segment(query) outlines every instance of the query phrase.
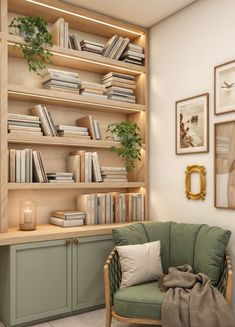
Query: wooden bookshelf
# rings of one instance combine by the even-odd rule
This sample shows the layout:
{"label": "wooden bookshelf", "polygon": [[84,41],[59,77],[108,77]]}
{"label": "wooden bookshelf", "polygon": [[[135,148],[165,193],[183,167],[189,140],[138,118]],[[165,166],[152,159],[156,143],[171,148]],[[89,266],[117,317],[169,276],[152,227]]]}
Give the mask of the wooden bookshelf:
{"label": "wooden bookshelf", "polygon": [[145,187],[145,183],[143,182],[137,182],[115,183],[103,183],[105,182],[97,183],[94,182],[90,183],[8,183],[8,189],[11,190],[31,190],[52,189],[104,189],[114,189],[133,188],[138,188]]}
{"label": "wooden bookshelf", "polygon": [[[127,192],[145,192],[145,220],[149,220],[148,211],[148,194],[149,190],[148,173],[148,151],[149,145],[148,120],[148,30],[143,28],[56,0],[1,0],[0,7],[0,122],[0,163],[1,169],[0,178],[1,184],[0,201],[1,205],[0,210],[0,245],[65,238],[81,235],[88,236],[109,233],[114,225],[104,226],[88,226],[64,229],[46,224],[50,211],[61,208],[66,209],[76,209],[76,198],[81,194],[96,192],[114,191]],[[112,71],[129,74],[136,77],[136,92],[137,104],[131,104],[119,101],[83,96],[78,93],[43,89],[39,78],[35,73],[30,73],[20,50],[13,45],[25,43],[21,37],[9,34],[8,26],[13,17],[20,15],[32,15],[43,16],[51,25],[61,16],[67,21],[72,32],[76,31],[81,34],[87,39],[104,43],[115,34],[130,38],[131,42],[144,47],[146,56],[145,66],[141,66],[111,59],[95,54],[52,46],[53,55],[51,68],[68,70],[78,72],[82,80],[87,80],[93,82],[99,82],[104,74]],[[121,161],[117,156],[109,151],[110,146],[116,146],[117,142],[106,140],[106,130],[109,123],[123,121],[136,121],[141,128],[141,136],[144,144],[142,157],[142,161],[137,163],[135,170],[128,175],[129,182],[121,183],[8,183],[7,150],[13,148],[18,149],[31,148],[42,151],[45,166],[47,171],[66,171],[66,159],[69,153],[75,149],[88,148],[97,151],[102,165],[120,165]],[[76,119],[91,113],[101,124],[103,140],[87,140],[64,137],[54,137],[7,134],[7,112],[29,114],[29,109],[36,104],[43,104],[47,106],[57,124],[75,124]],[[18,216],[19,202],[32,197],[37,203],[39,212],[38,219],[38,227],[36,231],[27,233],[18,230]]]}

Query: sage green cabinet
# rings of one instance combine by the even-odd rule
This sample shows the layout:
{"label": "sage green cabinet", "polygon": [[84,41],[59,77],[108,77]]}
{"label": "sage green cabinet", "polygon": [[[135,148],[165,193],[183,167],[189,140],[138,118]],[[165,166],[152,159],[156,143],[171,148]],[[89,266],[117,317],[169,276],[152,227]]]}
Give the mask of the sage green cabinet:
{"label": "sage green cabinet", "polygon": [[98,305],[101,305],[105,303],[104,293],[103,278],[103,268],[105,261],[110,253],[113,246],[110,235],[108,236],[102,236],[102,238],[96,237],[85,237],[79,239],[79,244],[73,246],[73,310],[77,310],[87,308]]}
{"label": "sage green cabinet", "polygon": [[104,304],[103,271],[103,266],[105,261],[113,246],[110,234],[103,236],[85,237],[81,238],[13,245],[5,247],[0,247],[0,310],[1,320],[8,326],[22,325],[41,320],[46,318],[59,316],[83,309],[88,309],[94,306]]}

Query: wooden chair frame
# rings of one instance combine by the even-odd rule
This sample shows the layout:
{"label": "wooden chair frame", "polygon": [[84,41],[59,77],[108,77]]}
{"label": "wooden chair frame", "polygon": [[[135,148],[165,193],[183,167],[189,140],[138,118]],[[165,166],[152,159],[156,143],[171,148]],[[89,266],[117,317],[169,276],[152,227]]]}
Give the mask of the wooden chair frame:
{"label": "wooden chair frame", "polygon": [[[146,318],[126,317],[118,315],[113,309],[113,296],[116,290],[119,289],[121,281],[121,271],[118,253],[115,247],[110,254],[104,266],[104,284],[105,290],[106,312],[106,323],[105,327],[111,327],[112,317],[122,322],[127,323],[132,323],[150,325],[161,325],[161,320],[151,319]],[[221,271],[221,276],[217,287],[224,296],[228,304],[232,303],[231,302],[232,291],[233,275],[233,269],[231,260],[230,256],[228,252],[226,252],[223,263]]]}

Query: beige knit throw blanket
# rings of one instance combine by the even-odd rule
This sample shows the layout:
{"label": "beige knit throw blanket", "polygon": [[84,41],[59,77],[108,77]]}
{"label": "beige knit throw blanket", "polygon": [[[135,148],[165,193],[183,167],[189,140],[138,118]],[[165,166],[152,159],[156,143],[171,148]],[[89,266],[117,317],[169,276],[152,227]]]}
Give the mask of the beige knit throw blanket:
{"label": "beige knit throw blanket", "polygon": [[235,327],[235,320],[231,309],[223,296],[216,288],[211,285],[209,277],[202,273],[194,274],[191,265],[184,265],[179,267],[169,269],[168,275],[164,276],[160,283],[161,289],[166,292],[163,302],[161,312],[162,327]]}

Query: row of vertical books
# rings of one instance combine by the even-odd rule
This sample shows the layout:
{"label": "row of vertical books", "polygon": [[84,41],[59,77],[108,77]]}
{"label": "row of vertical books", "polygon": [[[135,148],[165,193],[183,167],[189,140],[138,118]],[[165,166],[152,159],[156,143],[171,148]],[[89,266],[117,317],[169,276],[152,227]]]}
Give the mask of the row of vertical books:
{"label": "row of vertical books", "polygon": [[53,40],[53,44],[61,47],[68,48],[75,50],[88,52],[93,53],[104,56],[111,59],[118,60],[123,60],[123,61],[139,65],[144,65],[144,61],[145,57],[144,50],[141,46],[130,42],[130,38],[124,38],[118,35],[115,35],[108,40],[106,44],[89,40],[79,40],[79,34],[75,33],[69,34],[69,27],[68,23],[63,18],[59,18],[51,27],[51,32]]}
{"label": "row of vertical books", "polygon": [[92,182],[115,182],[119,183],[128,181],[125,167],[100,167],[98,156],[97,152],[87,152],[83,150],[72,152],[68,158],[67,165],[67,172],[52,172],[46,173],[43,162],[41,152],[30,149],[19,150],[11,149],[8,152],[9,162],[8,160],[9,182],[12,183],[29,183],[33,182],[42,183],[66,183],[83,182],[87,183]]}
{"label": "row of vertical books", "polygon": [[77,200],[77,209],[85,213],[86,215],[86,225],[105,224],[116,223],[138,221],[143,221],[145,216],[145,197],[143,193],[126,193],[113,192],[109,193],[100,193],[84,194],[79,196]]}
{"label": "row of vertical books", "polygon": [[40,151],[34,151],[31,149],[27,149],[21,150],[9,149],[8,152],[8,159],[9,157],[8,166],[9,166],[8,173],[8,179],[10,183],[26,183],[37,182],[42,183],[47,182],[47,178],[44,167]]}

